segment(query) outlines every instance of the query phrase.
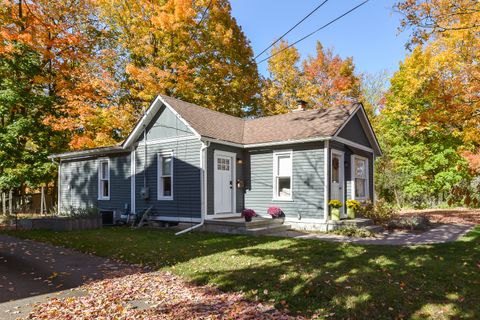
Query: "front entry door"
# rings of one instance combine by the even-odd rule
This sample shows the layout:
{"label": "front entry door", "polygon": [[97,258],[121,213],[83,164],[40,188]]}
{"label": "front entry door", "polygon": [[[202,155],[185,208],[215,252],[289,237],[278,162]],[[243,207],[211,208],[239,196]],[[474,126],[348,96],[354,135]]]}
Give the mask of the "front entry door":
{"label": "front entry door", "polygon": [[331,178],[330,191],[331,189],[330,196],[330,200],[337,200],[341,201],[343,205],[340,209],[341,214],[341,218],[346,218],[345,212],[344,193],[344,156],[343,152],[332,150],[331,163],[331,172],[330,176]]}
{"label": "front entry door", "polygon": [[215,214],[229,214],[233,213],[233,177],[234,161],[234,157],[221,153],[217,153],[214,158],[215,159],[214,166],[214,194],[215,210]]}

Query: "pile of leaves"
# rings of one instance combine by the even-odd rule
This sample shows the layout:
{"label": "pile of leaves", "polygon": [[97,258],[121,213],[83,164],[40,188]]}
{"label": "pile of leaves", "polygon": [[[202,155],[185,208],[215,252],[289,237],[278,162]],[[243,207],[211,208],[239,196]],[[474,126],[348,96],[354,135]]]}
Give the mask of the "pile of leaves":
{"label": "pile of leaves", "polygon": [[139,272],[134,274],[90,283],[80,288],[88,293],[84,296],[59,299],[53,298],[45,303],[35,305],[27,319],[125,319],[304,319],[301,317],[294,317],[275,309],[270,305],[246,300],[242,293],[223,293],[214,288],[207,286],[194,286],[167,272]]}

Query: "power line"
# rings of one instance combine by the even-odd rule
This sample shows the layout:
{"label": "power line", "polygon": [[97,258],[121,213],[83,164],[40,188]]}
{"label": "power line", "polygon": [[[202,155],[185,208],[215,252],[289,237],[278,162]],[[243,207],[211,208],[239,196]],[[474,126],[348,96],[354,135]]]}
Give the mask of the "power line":
{"label": "power line", "polygon": [[258,64],[259,64],[266,61],[280,53],[286,50],[309,37],[325,28],[342,18],[367,3],[370,0],[366,0],[363,2],[351,9],[324,25],[298,40],[284,48],[278,51],[266,58],[257,63]]}
{"label": "power line", "polygon": [[198,23],[197,22],[197,27],[200,26],[200,25],[203,21],[205,17],[207,12],[210,8],[211,4],[212,4],[213,0],[210,0],[207,6],[204,11],[203,10],[202,16]]}
{"label": "power line", "polygon": [[254,61],[255,60],[273,46],[284,37],[293,30],[304,21],[309,17],[315,12],[322,7],[325,3],[329,1],[330,0],[324,0],[322,3],[315,8],[307,15],[292,27],[266,48],[261,52],[254,57]]}

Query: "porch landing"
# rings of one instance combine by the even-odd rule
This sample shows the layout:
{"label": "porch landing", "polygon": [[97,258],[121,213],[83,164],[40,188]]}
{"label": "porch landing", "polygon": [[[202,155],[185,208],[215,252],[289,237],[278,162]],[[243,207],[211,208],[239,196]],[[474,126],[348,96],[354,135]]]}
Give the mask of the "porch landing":
{"label": "porch landing", "polygon": [[285,225],[283,219],[275,219],[259,217],[254,217],[251,222],[245,222],[244,218],[240,217],[231,217],[229,218],[217,218],[205,220],[202,231],[237,234],[261,235],[281,232],[290,229],[290,225]]}

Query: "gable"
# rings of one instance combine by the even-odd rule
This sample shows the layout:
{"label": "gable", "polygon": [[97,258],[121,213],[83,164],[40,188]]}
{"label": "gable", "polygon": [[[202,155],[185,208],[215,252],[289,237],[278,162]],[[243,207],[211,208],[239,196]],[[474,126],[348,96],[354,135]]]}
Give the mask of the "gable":
{"label": "gable", "polygon": [[[153,117],[147,127],[147,141],[156,140],[172,138],[188,136],[195,135],[177,116],[169,109],[164,105],[162,105],[157,112]],[[139,141],[143,141],[143,132],[138,140]]]}
{"label": "gable", "polygon": [[340,137],[367,147],[372,148],[372,146],[362,123],[357,112],[348,122],[339,133],[338,136]]}

